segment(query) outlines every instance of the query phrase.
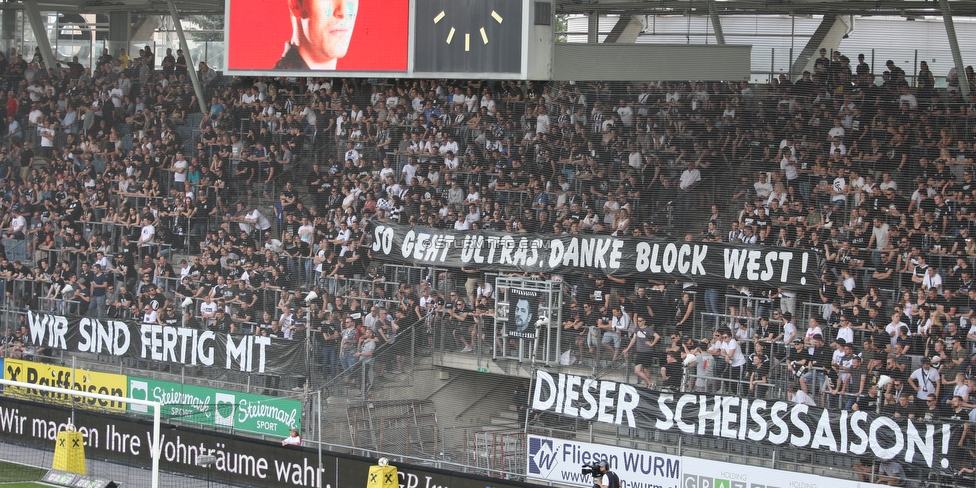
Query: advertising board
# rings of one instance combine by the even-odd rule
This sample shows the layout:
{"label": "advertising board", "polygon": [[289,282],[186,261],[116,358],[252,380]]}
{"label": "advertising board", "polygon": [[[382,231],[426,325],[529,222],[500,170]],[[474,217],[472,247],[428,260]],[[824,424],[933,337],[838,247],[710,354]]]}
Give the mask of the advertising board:
{"label": "advertising board", "polygon": [[589,488],[593,486],[592,477],[581,473],[581,466],[604,460],[608,462],[611,470],[617,474],[621,482],[621,486],[649,488],[678,488],[681,480],[681,467],[682,461],[680,457],[634,449],[629,449],[615,446],[539,436],[530,434],[527,438],[528,443],[526,472],[528,477],[555,483]]}
{"label": "advertising board", "polygon": [[[237,486],[276,487],[291,486],[336,488],[366,486],[370,467],[376,465],[376,459],[327,452],[322,452],[320,468],[318,451],[309,447],[282,446],[278,439],[266,441],[187,427],[164,425],[160,438],[160,469],[209,480],[216,484],[227,482]],[[151,466],[152,428],[150,421],[125,416],[76,410],[73,425],[82,433],[85,440],[87,458],[109,460],[135,466]],[[0,395],[0,441],[53,450],[56,432],[67,427],[68,411],[65,407],[39,404]],[[422,466],[393,463],[398,469],[399,485],[404,488],[531,488],[539,486],[521,482],[497,479]],[[197,458],[205,453],[216,458],[210,469],[196,465]]]}
{"label": "advertising board", "polygon": [[[218,427],[253,433],[285,437],[291,427],[301,429],[302,404],[300,400],[252,394],[129,376],[128,381],[129,398],[157,401],[162,404],[162,418],[196,424],[206,428]],[[129,412],[149,415],[150,409],[142,405],[129,404]]]}
{"label": "advertising board", "polygon": [[820,487],[841,488],[880,488],[888,485],[883,485],[822,476],[809,473],[781,470],[688,457],[682,457],[681,488],[816,488]]}
{"label": "advertising board", "polygon": [[[126,397],[127,388],[126,376],[114,374],[89,371],[16,359],[6,358],[3,364],[3,379],[87,392]],[[126,403],[91,399],[92,398],[73,397],[47,392],[9,386],[4,389],[4,395],[28,399],[33,399],[62,404],[73,404],[77,406],[90,406],[94,408],[102,408],[126,410]]]}

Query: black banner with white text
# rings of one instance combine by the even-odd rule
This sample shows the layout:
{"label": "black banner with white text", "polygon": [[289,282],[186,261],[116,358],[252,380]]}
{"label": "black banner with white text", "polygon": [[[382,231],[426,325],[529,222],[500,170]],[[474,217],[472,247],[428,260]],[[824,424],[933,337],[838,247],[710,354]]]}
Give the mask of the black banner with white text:
{"label": "black banner with white text", "polygon": [[767,246],[754,246],[628,238],[605,235],[561,235],[522,233],[512,234],[489,231],[455,231],[381,223],[372,226],[372,257],[404,264],[461,267],[477,267],[489,271],[569,274],[602,273],[617,277],[639,276],[670,278],[699,283],[717,283],[790,288],[794,290],[820,287],[820,257],[815,251]]}
{"label": "black banner with white text", "polygon": [[961,439],[963,424],[947,422],[924,422],[907,419],[895,419],[871,412],[832,410],[784,401],[743,398],[701,393],[669,393],[648,391],[629,384],[565,374],[553,374],[539,370],[537,374],[531,409],[625,427],[712,437],[868,457],[884,461],[888,460],[941,470],[958,470],[959,460],[954,460],[950,450]]}
{"label": "black banner with white text", "polygon": [[285,339],[254,335],[235,335],[200,329],[137,323],[111,319],[95,319],[84,317],[72,317],[28,311],[27,322],[30,339],[33,344],[56,350],[108,355],[202,367],[212,367],[259,374],[293,374],[305,371],[304,343]]}

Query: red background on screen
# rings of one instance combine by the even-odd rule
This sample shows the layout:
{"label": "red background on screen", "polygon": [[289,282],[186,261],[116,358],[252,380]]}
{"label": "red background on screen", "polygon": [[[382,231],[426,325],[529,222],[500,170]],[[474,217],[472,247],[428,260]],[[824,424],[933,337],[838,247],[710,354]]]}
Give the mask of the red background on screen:
{"label": "red background on screen", "polygon": [[[407,71],[407,57],[409,0],[360,0],[355,27],[347,55],[338,61],[336,70],[355,71]],[[228,31],[228,68],[232,70],[260,70],[271,69],[284,53],[284,47],[291,37],[291,25],[286,0],[231,0],[229,10],[230,22]]]}

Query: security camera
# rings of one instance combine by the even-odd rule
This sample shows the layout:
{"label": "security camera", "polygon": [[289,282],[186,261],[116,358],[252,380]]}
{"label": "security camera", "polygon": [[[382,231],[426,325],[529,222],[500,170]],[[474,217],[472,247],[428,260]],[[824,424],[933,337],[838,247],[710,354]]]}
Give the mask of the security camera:
{"label": "security camera", "polygon": [[891,377],[887,375],[881,375],[877,383],[878,388],[881,389],[885,387],[893,381]]}
{"label": "security camera", "polygon": [[307,295],[303,301],[307,304],[311,303],[314,300],[318,298],[318,296],[316,292],[312,291],[307,294]]}
{"label": "security camera", "polygon": [[216,461],[216,457],[212,455],[201,455],[196,457],[196,465],[201,467],[208,468]]}
{"label": "security camera", "polygon": [[549,319],[544,315],[543,315],[537,320],[536,325],[538,327],[542,327],[548,325],[549,321]]}
{"label": "security camera", "polygon": [[697,356],[696,356],[692,354],[687,354],[682,364],[686,367],[697,363]]}
{"label": "security camera", "polygon": [[181,303],[182,308],[186,308],[192,305],[193,302],[191,297],[186,297]]}

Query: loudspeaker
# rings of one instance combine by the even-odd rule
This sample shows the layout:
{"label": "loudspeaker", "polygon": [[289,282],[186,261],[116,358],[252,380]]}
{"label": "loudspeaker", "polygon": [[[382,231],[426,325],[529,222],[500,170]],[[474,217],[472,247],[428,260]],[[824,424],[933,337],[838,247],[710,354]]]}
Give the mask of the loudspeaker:
{"label": "loudspeaker", "polygon": [[534,4],[534,25],[540,25],[545,26],[552,25],[552,6],[550,2],[542,1],[536,1]]}

